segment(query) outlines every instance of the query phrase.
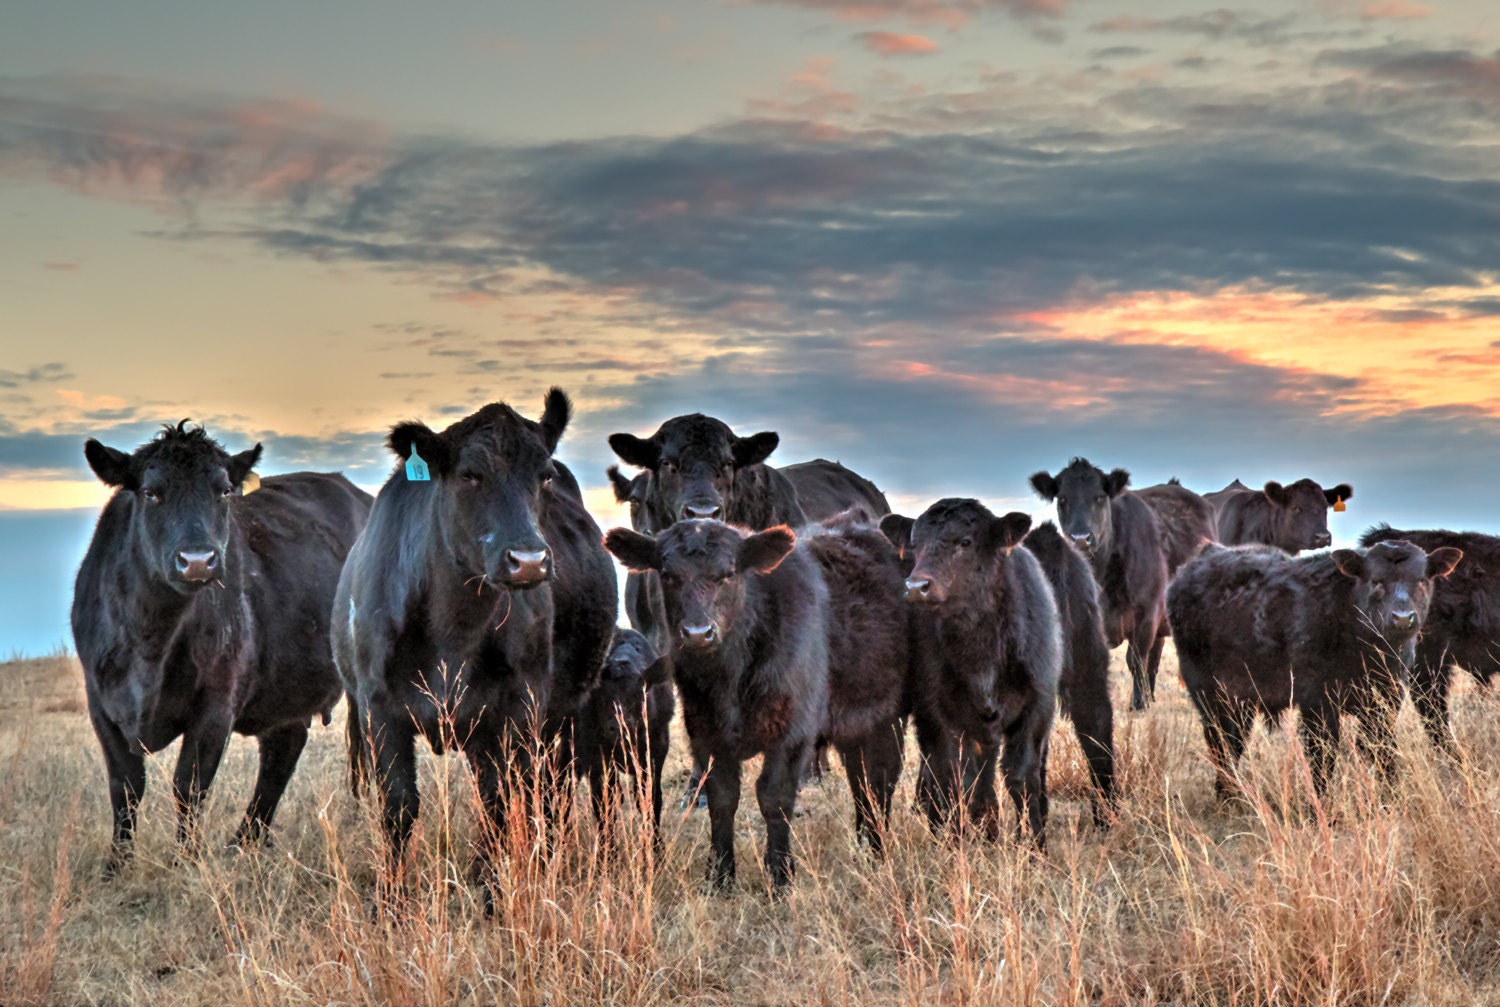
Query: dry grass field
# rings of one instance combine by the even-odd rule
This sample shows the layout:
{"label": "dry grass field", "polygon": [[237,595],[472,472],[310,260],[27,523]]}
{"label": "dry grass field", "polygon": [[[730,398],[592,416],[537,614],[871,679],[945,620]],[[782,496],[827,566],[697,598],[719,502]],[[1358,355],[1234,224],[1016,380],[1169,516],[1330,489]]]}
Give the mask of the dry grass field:
{"label": "dry grass field", "polygon": [[[1408,709],[1401,720],[1402,783],[1383,790],[1347,748],[1327,806],[1310,801],[1293,730],[1259,731],[1245,765],[1246,802],[1216,807],[1201,735],[1169,658],[1158,704],[1144,716],[1119,715],[1118,741],[1124,797],[1118,826],[1102,836],[1087,824],[1086,776],[1070,730],[1055,736],[1050,773],[1054,796],[1049,853],[1040,859],[1011,844],[936,843],[911,809],[911,772],[902,783],[884,862],[874,863],[853,843],[849,797],[840,773],[807,791],[793,832],[800,868],[792,899],[769,901],[758,858],[762,829],[748,784],[739,819],[740,884],[729,897],[699,892],[708,841],[705,814],[670,815],[662,862],[652,862],[637,808],[622,810],[623,853],[600,850],[589,815],[575,813],[554,853],[507,861],[502,914],[486,920],[463,879],[472,833],[467,772],[460,759],[425,757],[413,908],[398,922],[371,912],[379,846],[371,815],[345,792],[342,720],[315,732],[279,813],[275,846],[243,855],[212,844],[201,858],[176,850],[168,784],[175,748],[152,760],[137,862],[112,884],[98,883],[109,830],[103,768],[84,710],[79,665],[69,656],[0,665],[0,1004],[26,1004],[861,1004],[1500,1004],[1500,699],[1462,683],[1455,705],[1467,761],[1463,770],[1432,760]],[[254,775],[254,745],[236,737],[206,808],[207,835],[221,845],[236,825]],[[668,762],[669,791],[679,789],[687,763],[679,746]],[[1116,657],[1117,709],[1123,710],[1125,673]]]}

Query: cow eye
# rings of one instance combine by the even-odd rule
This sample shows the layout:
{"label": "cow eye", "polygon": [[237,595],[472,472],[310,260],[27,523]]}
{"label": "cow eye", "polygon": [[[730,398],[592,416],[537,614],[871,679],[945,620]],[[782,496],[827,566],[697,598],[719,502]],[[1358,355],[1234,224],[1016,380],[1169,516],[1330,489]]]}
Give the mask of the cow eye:
{"label": "cow eye", "polygon": [[221,497],[228,498],[234,495],[234,487],[232,486],[221,489]]}
{"label": "cow eye", "polygon": [[1292,513],[1296,514],[1301,513],[1303,509],[1299,506],[1294,505],[1290,509]]}
{"label": "cow eye", "polygon": [[480,474],[472,471],[467,471],[460,474],[461,479],[471,488],[477,488],[480,484],[482,480]]}
{"label": "cow eye", "polygon": [[1100,494],[1095,497],[1094,504],[1101,504],[1105,502],[1107,498],[1104,494]]}
{"label": "cow eye", "polygon": [[557,474],[556,468],[550,465],[542,472],[541,479],[541,485],[546,486],[552,483]]}
{"label": "cow eye", "polygon": [[962,548],[971,548],[973,544],[973,537],[965,536],[959,543]]}
{"label": "cow eye", "polygon": [[147,501],[153,504],[161,504],[162,498],[160,492],[154,489],[147,489],[143,491],[143,495]]}

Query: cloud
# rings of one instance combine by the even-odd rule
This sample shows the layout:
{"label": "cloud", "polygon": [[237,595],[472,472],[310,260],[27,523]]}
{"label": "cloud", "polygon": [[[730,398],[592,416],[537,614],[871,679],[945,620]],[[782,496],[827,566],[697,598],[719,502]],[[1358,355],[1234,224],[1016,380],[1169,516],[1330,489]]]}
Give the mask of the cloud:
{"label": "cloud", "polygon": [[1254,47],[1281,47],[1297,41],[1311,41],[1358,37],[1362,32],[1356,29],[1334,29],[1292,30],[1301,18],[1294,12],[1271,17],[1251,11],[1235,11],[1224,7],[1207,12],[1160,18],[1131,15],[1120,15],[1092,24],[1088,30],[1097,33],[1158,33],[1196,35],[1215,40],[1237,40]]}
{"label": "cloud", "polygon": [[931,39],[919,34],[903,34],[881,31],[868,31],[855,36],[861,39],[868,50],[882,56],[902,56],[934,54],[940,50],[939,45]]}
{"label": "cloud", "polygon": [[1150,54],[1151,50],[1138,46],[1122,45],[1095,49],[1090,51],[1089,58],[1096,60],[1126,59],[1134,58]]}
{"label": "cloud", "polygon": [[74,377],[65,364],[58,362],[49,362],[22,372],[7,370],[0,370],[0,388],[19,388],[33,385],[51,383],[70,379]]}
{"label": "cloud", "polygon": [[914,25],[935,25],[957,30],[974,17],[998,13],[1022,20],[1059,18],[1066,12],[1069,0],[752,0],[763,4],[794,7],[820,12],[845,22],[877,22],[900,19]]}
{"label": "cloud", "polygon": [[76,271],[79,267],[79,263],[75,261],[54,261],[43,263],[43,268],[48,271],[65,272],[71,272]]}

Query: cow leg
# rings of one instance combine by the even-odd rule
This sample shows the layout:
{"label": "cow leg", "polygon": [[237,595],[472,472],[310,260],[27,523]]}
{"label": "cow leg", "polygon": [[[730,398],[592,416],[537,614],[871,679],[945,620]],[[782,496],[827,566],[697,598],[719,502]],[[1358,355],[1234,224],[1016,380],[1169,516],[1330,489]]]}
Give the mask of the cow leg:
{"label": "cow leg", "polygon": [[892,797],[901,772],[901,737],[898,723],[880,726],[856,743],[838,746],[854,799],[856,835],[868,844],[876,857],[883,856],[883,834],[888,823]]}
{"label": "cow leg", "polygon": [[960,737],[956,765],[967,800],[968,818],[988,841],[994,842],[999,840],[999,805],[996,787],[996,773],[1000,755],[1000,745],[989,742],[983,743],[975,753],[972,749],[973,743]]}
{"label": "cow leg", "polygon": [[497,735],[482,729],[474,732],[465,747],[464,753],[473,773],[483,815],[479,839],[471,865],[470,878],[480,889],[485,916],[495,915],[499,894],[498,875],[495,865],[498,848],[508,835],[506,788],[506,764],[507,746],[516,764],[513,781],[524,788],[526,779],[524,772],[530,760],[530,749],[524,745],[508,745]]}
{"label": "cow leg", "polygon": [[695,761],[692,767],[680,801],[680,807],[685,809],[706,807],[708,802],[705,784],[706,771],[701,763]]}
{"label": "cow leg", "polygon": [[1165,619],[1161,621],[1158,627],[1151,644],[1146,664],[1146,678],[1148,685],[1148,696],[1153,699],[1161,660],[1167,635]]}
{"label": "cow leg", "polygon": [[1439,752],[1451,758],[1457,758],[1458,751],[1451,724],[1449,706],[1449,692],[1451,685],[1451,666],[1445,653],[1439,663],[1434,664],[1419,657],[1412,670],[1410,681],[1412,699],[1430,741]]}
{"label": "cow leg", "polygon": [[115,725],[101,714],[91,710],[91,720],[103,752],[109,789],[113,821],[111,848],[102,870],[103,881],[114,878],[133,855],[138,805],[145,788],[146,778],[144,755],[138,746],[131,745]]}
{"label": "cow leg", "polygon": [[740,798],[741,780],[741,766],[739,760],[714,758],[709,762],[704,781],[704,789],[707,795],[711,846],[707,880],[712,889],[726,891],[732,886],[735,877],[734,820]]}
{"label": "cow leg", "polygon": [[184,734],[174,774],[173,793],[178,813],[178,841],[185,847],[196,847],[199,842],[198,817],[204,797],[215,776],[229,741],[232,720],[227,706],[206,710]]}
{"label": "cow leg", "polygon": [[756,794],[760,810],[765,821],[767,840],[764,862],[775,893],[783,892],[791,883],[795,869],[791,849],[791,819],[794,812],[798,785],[812,754],[810,747],[805,745],[787,745],[765,752],[762,770],[756,782]]}
{"label": "cow leg", "polygon": [[956,737],[933,718],[919,714],[915,718],[919,763],[915,797],[918,808],[922,811],[931,829],[937,834],[950,826],[958,801],[960,772]]}
{"label": "cow leg", "polygon": [[1130,706],[1131,711],[1141,711],[1147,708],[1154,697],[1154,668],[1148,668],[1148,658],[1157,641],[1158,624],[1153,624],[1144,619],[1139,619],[1129,632],[1126,658],[1132,681],[1132,695]]}
{"label": "cow leg", "polygon": [[403,863],[407,843],[419,812],[420,802],[417,783],[415,747],[415,729],[410,719],[398,716],[378,717],[372,712],[366,712],[363,735],[369,748],[375,775],[375,785],[381,797],[382,825],[387,841],[387,863],[388,883],[393,883]]}
{"label": "cow leg", "polygon": [[1367,697],[1356,712],[1359,730],[1354,741],[1362,756],[1373,766],[1383,784],[1390,784],[1396,776],[1396,743],[1394,727],[1402,694],[1397,685],[1391,694],[1377,694]]}
{"label": "cow leg", "polygon": [[1235,776],[1236,767],[1245,750],[1255,714],[1254,707],[1242,701],[1222,696],[1206,699],[1195,697],[1203,723],[1204,736],[1215,771],[1215,796],[1221,803],[1230,799],[1240,791]]}
{"label": "cow leg", "polygon": [[1336,757],[1340,733],[1339,711],[1331,701],[1320,700],[1313,704],[1300,708],[1299,727],[1305,755],[1308,761],[1315,795],[1321,799],[1325,795]]}
{"label": "cow leg", "polygon": [[1048,796],[1046,791],[1045,774],[1051,719],[1038,709],[1025,716],[1006,733],[1000,763],[1007,790],[1018,814],[1017,837],[1022,839],[1028,831],[1037,850],[1045,849],[1045,828],[1048,812]]}
{"label": "cow leg", "polygon": [[1114,813],[1115,795],[1113,737],[1113,712],[1107,694],[1099,697],[1075,695],[1071,696],[1068,713],[1073,725],[1074,731],[1087,762],[1093,787],[1092,808],[1094,824],[1100,828],[1107,828]]}
{"label": "cow leg", "polygon": [[272,819],[307,741],[309,729],[305,723],[297,722],[258,735],[259,757],[257,780],[245,817],[236,834],[234,842],[238,846],[267,840]]}
{"label": "cow leg", "polygon": [[346,743],[349,766],[348,775],[348,784],[351,795],[357,801],[362,798],[370,768],[370,754],[362,728],[362,718],[355,698],[350,694],[346,694],[347,710],[347,734]]}
{"label": "cow leg", "polygon": [[591,801],[601,839],[601,845],[612,846],[615,840],[613,826],[613,810],[611,806],[609,786],[611,775],[602,755],[597,755],[588,767]]}
{"label": "cow leg", "polygon": [[659,738],[654,736],[654,732],[647,734],[649,749],[649,760],[651,776],[650,787],[652,814],[653,844],[657,853],[661,852],[662,840],[660,829],[663,801],[662,774],[669,747],[669,737],[664,730]]}

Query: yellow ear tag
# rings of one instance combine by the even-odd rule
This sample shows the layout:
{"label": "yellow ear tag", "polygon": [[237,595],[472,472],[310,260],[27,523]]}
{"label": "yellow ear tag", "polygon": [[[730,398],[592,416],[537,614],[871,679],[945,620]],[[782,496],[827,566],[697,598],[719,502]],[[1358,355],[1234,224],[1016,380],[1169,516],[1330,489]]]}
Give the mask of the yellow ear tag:
{"label": "yellow ear tag", "polygon": [[1334,512],[1342,513],[1346,511],[1347,507],[1342,497],[1336,497],[1336,501],[1332,508]]}
{"label": "yellow ear tag", "polygon": [[261,480],[258,474],[250,472],[242,482],[241,487],[242,495],[247,495],[253,492],[259,488],[261,484]]}

